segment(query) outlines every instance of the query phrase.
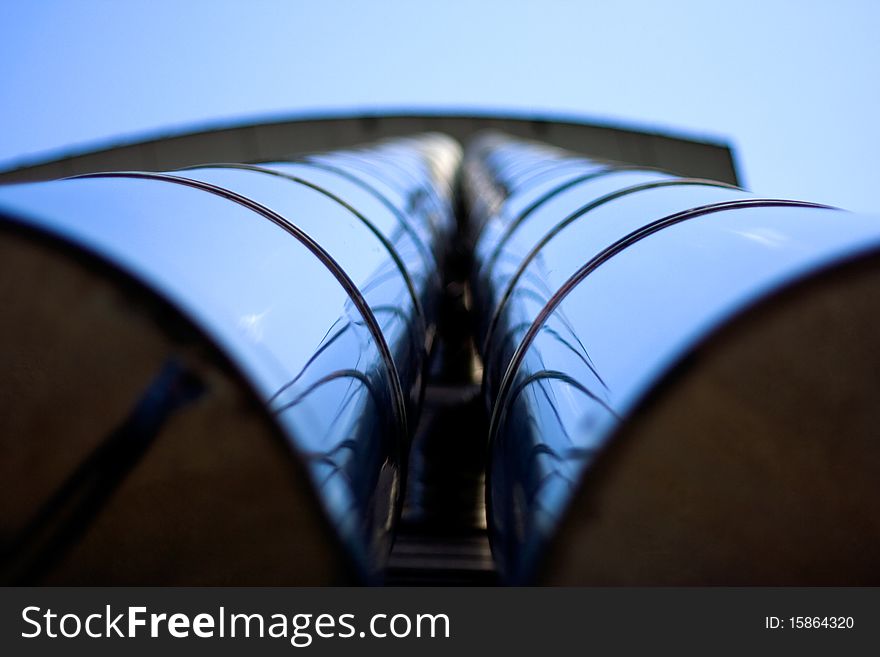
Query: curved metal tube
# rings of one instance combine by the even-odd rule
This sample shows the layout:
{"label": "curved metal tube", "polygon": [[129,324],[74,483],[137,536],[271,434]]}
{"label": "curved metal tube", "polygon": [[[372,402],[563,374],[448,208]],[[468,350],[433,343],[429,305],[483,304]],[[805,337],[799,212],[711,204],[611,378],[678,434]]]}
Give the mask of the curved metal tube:
{"label": "curved metal tube", "polygon": [[[416,422],[434,327],[439,255],[449,233],[425,227],[453,225],[449,193],[460,150],[453,140],[428,134],[361,150],[358,157],[370,162],[370,177],[364,180],[342,155],[326,154],[327,167],[295,162],[264,165],[210,165],[169,173],[112,173],[0,188],[0,247],[6,255],[3,277],[21,284],[0,289],[14,320],[0,327],[5,343],[4,364],[11,373],[3,388],[4,467],[27,466],[3,474],[20,502],[0,507],[2,576],[9,581],[105,583],[330,583],[354,577],[373,581],[380,574],[400,505],[410,431]],[[176,362],[198,391],[152,415],[139,410],[137,399],[179,399],[165,392],[183,385],[169,375],[155,376],[164,363]],[[74,413],[42,426],[40,416],[59,404]],[[144,446],[123,460],[114,446],[128,443]],[[125,533],[137,537],[137,552],[118,546]],[[47,449],[60,451],[59,463],[35,459]],[[226,497],[232,500],[225,513],[209,507]],[[28,444],[32,433],[39,432],[41,447]],[[199,487],[190,496],[177,494],[188,485]]]}
{"label": "curved metal tube", "polygon": [[[880,221],[809,203],[761,198],[727,185],[587,162],[543,179],[527,172],[556,170],[547,159],[562,159],[539,146],[495,136],[468,149],[465,188],[477,230],[474,287],[480,321],[485,393],[491,416],[488,503],[493,550],[510,582],[669,584],[839,583],[876,581],[880,529],[876,517],[878,448],[870,439],[879,418],[879,351],[873,339],[850,346],[848,334],[868,335],[880,326],[880,309],[869,294],[880,270]],[[794,425],[812,452],[802,462],[771,451],[783,449]],[[853,399],[835,432],[828,432],[829,400]],[[824,387],[814,385],[809,354],[835,367]],[[830,309],[822,287],[834,283],[836,305]],[[765,506],[755,500],[791,498],[792,502]],[[735,368],[735,353],[751,363],[749,370]],[[735,454],[719,457],[729,443],[743,446]],[[811,318],[809,331],[791,317]],[[833,495],[816,481],[829,481]],[[511,185],[511,171],[523,184]]]}

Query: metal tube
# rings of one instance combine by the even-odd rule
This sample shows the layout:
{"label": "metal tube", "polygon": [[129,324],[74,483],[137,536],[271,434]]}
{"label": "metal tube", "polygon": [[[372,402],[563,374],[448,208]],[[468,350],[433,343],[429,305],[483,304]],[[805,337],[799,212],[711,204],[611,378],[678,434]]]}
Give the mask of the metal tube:
{"label": "metal tube", "polygon": [[[880,327],[880,221],[810,203],[762,198],[725,184],[593,162],[542,180],[526,172],[555,169],[545,148],[496,136],[470,147],[464,162],[466,192],[476,227],[474,288],[480,319],[485,393],[492,417],[488,504],[493,550],[509,581],[578,584],[679,584],[876,583],[880,542],[876,481],[880,466],[877,442],[880,350],[873,336]],[[520,186],[504,176],[515,168]]]}
{"label": "metal tube", "polygon": [[[0,188],[0,248],[4,252],[1,297],[9,311],[2,326],[4,371],[9,372],[0,399],[7,499],[0,509],[3,579],[16,582],[181,584],[186,583],[332,583],[357,579],[375,582],[382,568],[401,501],[409,436],[417,417],[434,326],[438,269],[433,253],[442,253],[448,233],[420,229],[429,220],[440,226],[453,223],[449,189],[460,150],[453,140],[428,134],[361,151],[371,162],[371,179],[362,181],[339,156],[332,168],[296,163],[204,166],[170,173],[111,173]],[[433,215],[407,202],[416,196],[428,199]],[[396,195],[383,196],[382,185],[395,188]]]}

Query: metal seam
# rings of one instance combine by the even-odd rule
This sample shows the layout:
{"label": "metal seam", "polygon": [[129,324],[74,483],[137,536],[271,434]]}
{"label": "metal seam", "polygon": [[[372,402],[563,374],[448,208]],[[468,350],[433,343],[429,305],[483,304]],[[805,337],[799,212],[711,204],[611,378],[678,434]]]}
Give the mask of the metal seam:
{"label": "metal seam", "polygon": [[604,249],[581,266],[559,289],[536,316],[514,352],[502,378],[492,411],[488,436],[489,444],[495,442],[499,424],[512,382],[528,350],[540,329],[549,317],[573,289],[598,267],[618,253],[648,236],[670,226],[695,218],[722,211],[762,207],[801,207],[836,210],[837,208],[822,204],[790,200],[770,199],[740,199],[702,206],[678,212],[654,221],[630,233]]}
{"label": "metal seam", "polygon": [[[392,185],[389,178],[382,176],[382,163],[388,168],[397,171],[399,175],[395,182],[402,182],[405,186],[407,181],[414,186],[418,194],[424,194],[429,200],[439,214],[444,214],[444,208],[437,197],[430,193],[430,187],[425,185],[415,176],[398,162],[394,156],[376,151],[371,152],[357,150],[338,153],[339,157],[346,157],[360,165],[368,167],[370,171],[374,171],[379,178],[384,180],[388,185],[394,188],[405,198],[410,199],[414,196],[406,186],[401,187],[397,184]],[[443,236],[439,229],[429,224],[430,228],[436,239],[441,240]],[[375,160],[380,160],[380,162],[371,161],[371,157]]]}
{"label": "metal seam", "polygon": [[593,200],[573,212],[552,227],[532,248],[522,261],[506,284],[504,291],[494,309],[486,334],[483,345],[483,353],[488,353],[496,326],[500,320],[500,316],[521,276],[541,250],[557,235],[567,227],[593,210],[607,203],[632,194],[658,188],[680,186],[700,186],[739,189],[725,183],[694,178],[678,178],[670,180],[665,180],[643,183],[617,190]]}
{"label": "metal seam", "polygon": [[368,182],[344,168],[326,162],[309,159],[299,159],[301,160],[280,161],[280,163],[288,163],[301,165],[335,173],[369,193],[392,213],[403,227],[406,232],[410,234],[427,264],[432,263],[437,267],[437,259],[432,250],[421,238],[416,229],[406,218],[403,212],[387,197]]}
{"label": "metal seam", "polygon": [[424,330],[426,321],[421,303],[412,280],[399,254],[392,244],[366,216],[349,203],[334,193],[321,186],[299,177],[256,165],[225,163],[221,164],[213,164],[190,167],[181,170],[196,170],[214,168],[222,168],[247,170],[274,176],[300,184],[321,193],[343,207],[361,221],[376,236],[386,249],[397,266],[404,280],[416,310],[421,320],[422,329]]}
{"label": "metal seam", "polygon": [[394,401],[394,412],[398,419],[401,433],[400,448],[403,449],[408,432],[407,422],[403,391],[398,372],[388,345],[375,317],[354,283],[332,256],[328,253],[304,231],[274,211],[242,195],[212,184],[167,174],[143,172],[108,172],[78,175],[69,179],[104,178],[127,178],[153,180],[186,186],[210,193],[235,202],[251,210],[286,231],[301,243],[325,266],[341,285],[364,319],[368,329],[376,343],[389,376],[389,384],[391,395]]}
{"label": "metal seam", "polygon": [[543,204],[565,191],[581,183],[604,177],[619,172],[634,172],[643,171],[649,173],[668,173],[661,170],[635,165],[609,165],[604,168],[586,174],[582,174],[551,189],[525,209],[510,222],[498,242],[486,266],[491,267],[502,247],[521,224],[535,211]]}

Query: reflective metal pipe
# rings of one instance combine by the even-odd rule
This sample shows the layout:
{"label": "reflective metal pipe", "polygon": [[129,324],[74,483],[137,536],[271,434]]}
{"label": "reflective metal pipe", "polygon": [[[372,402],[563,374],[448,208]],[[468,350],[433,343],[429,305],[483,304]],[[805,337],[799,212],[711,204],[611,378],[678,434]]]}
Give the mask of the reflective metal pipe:
{"label": "reflective metal pipe", "polygon": [[463,184],[470,211],[476,259],[473,285],[479,318],[485,393],[492,417],[487,498],[493,551],[509,581],[576,584],[820,584],[877,583],[880,573],[880,444],[877,431],[880,420],[880,220],[804,202],[761,198],[729,185],[605,163],[571,160],[540,145],[494,136],[472,144],[465,155]]}
{"label": "reflective metal pipe", "polygon": [[111,173],[0,188],[0,298],[4,303],[0,429],[5,494],[0,511],[1,577],[10,582],[178,584],[307,584],[376,580],[382,568],[401,499],[409,434],[417,419],[434,324],[443,229],[453,224],[450,191],[461,149],[450,138],[428,135],[363,148],[357,158],[370,164],[369,179],[340,155],[313,156],[333,166],[299,162],[258,165],[212,165],[166,173]]}

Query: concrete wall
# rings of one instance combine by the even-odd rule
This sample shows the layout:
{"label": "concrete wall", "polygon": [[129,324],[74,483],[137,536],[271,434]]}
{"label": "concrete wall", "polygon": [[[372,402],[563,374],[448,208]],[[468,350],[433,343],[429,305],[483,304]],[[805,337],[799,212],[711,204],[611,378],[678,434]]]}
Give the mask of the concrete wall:
{"label": "concrete wall", "polygon": [[401,114],[299,119],[238,126],[176,135],[102,149],[20,167],[0,173],[0,182],[42,180],[98,171],[119,170],[169,170],[191,165],[215,162],[251,162],[278,159],[305,152],[349,146],[381,138],[427,131],[445,132],[462,141],[483,130],[496,130],[523,137],[537,139],[595,157],[667,169],[676,173],[737,183],[737,176],[731,149],[725,145],[598,125],[553,120],[471,115],[433,115]]}

